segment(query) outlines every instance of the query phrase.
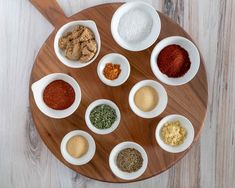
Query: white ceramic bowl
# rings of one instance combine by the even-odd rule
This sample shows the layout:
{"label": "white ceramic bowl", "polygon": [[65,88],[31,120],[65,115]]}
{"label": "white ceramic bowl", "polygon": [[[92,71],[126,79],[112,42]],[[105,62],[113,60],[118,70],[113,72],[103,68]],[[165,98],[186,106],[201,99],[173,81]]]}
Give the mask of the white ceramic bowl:
{"label": "white ceramic bowl", "polygon": [[[81,68],[86,66],[90,64],[95,60],[99,53],[100,52],[101,44],[100,36],[95,22],[91,20],[81,20],[77,21],[73,21],[66,24],[61,27],[56,34],[54,41],[54,50],[59,60],[65,65],[72,68]],[[85,63],[82,63],[78,61],[73,61],[66,58],[63,51],[58,47],[58,43],[61,36],[65,33],[72,30],[76,25],[82,25],[89,28],[94,33],[95,39],[97,43],[97,51],[94,57],[89,61]]]}
{"label": "white ceramic bowl", "polygon": [[[119,45],[125,49],[132,51],[140,51],[146,49],[152,45],[157,39],[160,33],[161,27],[161,23],[160,18],[156,10],[151,5],[144,2],[139,1],[137,2],[132,2],[126,3],[119,7],[114,14],[112,18],[111,25],[111,29],[112,35],[114,39]],[[139,9],[146,12],[152,20],[152,28],[149,35],[144,39],[142,41],[134,42],[129,42],[125,40],[120,36],[118,31],[119,23],[120,20],[122,16],[128,12],[129,12],[135,9]]]}
{"label": "white ceramic bowl", "polygon": [[[113,173],[118,177],[125,180],[132,180],[137,178],[141,176],[145,171],[147,167],[148,163],[148,158],[146,153],[142,146],[134,142],[126,141],[128,142],[123,142],[115,146],[112,150],[109,157],[109,165]],[[116,163],[116,160],[118,155],[121,150],[125,149],[127,148],[133,148],[137,150],[141,153],[143,160],[143,164],[141,168],[138,171],[130,173],[122,171],[119,169]]]}
{"label": "white ceramic bowl", "polygon": [[[143,80],[134,85],[131,90],[129,94],[129,104],[133,112],[137,115],[143,118],[151,118],[155,117],[159,115],[163,112],[167,105],[168,100],[167,93],[164,87],[159,83],[153,80]],[[145,86],[149,86],[153,87],[156,91],[158,95],[158,103],[156,107],[152,110],[148,112],[141,111],[135,104],[134,100],[135,94],[140,88],[144,87]]]}
{"label": "white ceramic bowl", "polygon": [[[67,117],[73,113],[78,107],[80,103],[81,99],[81,91],[79,86],[75,79],[70,76],[66,74],[60,73],[52,73],[54,74],[50,74],[33,83],[31,87],[35,101],[36,104],[40,110],[42,112],[46,115],[53,118],[58,118],[58,119]],[[75,92],[75,100],[73,104],[68,108],[63,110],[55,110],[51,108],[46,105],[43,99],[43,93],[46,86],[56,80],[62,80],[70,84],[73,88]]]}
{"label": "white ceramic bowl", "polygon": [[[97,72],[100,79],[104,84],[111,86],[118,86],[124,83],[128,78],[130,74],[130,66],[129,62],[126,57],[120,54],[116,53],[111,53],[106,55],[100,60],[100,61],[97,67]],[[121,71],[117,79],[113,80],[110,80],[105,77],[103,73],[104,68],[107,63],[117,64],[121,65],[120,66]]]}
{"label": "white ceramic bowl", "polygon": [[[184,84],[188,82],[193,79],[197,72],[198,72],[200,64],[200,56],[197,47],[189,40],[183,37],[177,36],[173,36],[164,39],[159,42],[155,47],[152,52],[151,57],[151,68],[156,77],[161,81],[166,84],[175,86]],[[191,63],[190,69],[182,77],[176,78],[171,78],[161,72],[157,64],[157,58],[161,50],[167,46],[173,44],[179,45],[183,48],[188,52]]]}
{"label": "white ceramic bowl", "polygon": [[[63,156],[66,161],[74,165],[82,165],[88,163],[93,157],[95,153],[96,149],[95,141],[91,135],[84,131],[78,130],[74,130],[76,131],[72,131],[65,135],[63,139],[62,140],[60,148],[62,156]],[[79,158],[75,158],[70,155],[67,151],[67,147],[66,149],[67,143],[72,137],[77,136],[77,135],[82,136],[87,140],[89,146],[88,147],[88,151],[84,155]]]}
{"label": "white ceramic bowl", "polygon": [[[120,122],[121,116],[118,106],[113,102],[109,100],[105,99],[100,99],[92,102],[88,107],[85,114],[85,120],[87,125],[89,129],[95,133],[103,135],[106,134],[108,134],[114,131],[118,126]],[[91,122],[90,119],[90,115],[91,111],[97,106],[102,104],[104,104],[108,105],[113,108],[116,112],[117,118],[116,120],[110,128],[106,129],[100,129],[96,128]]]}
{"label": "white ceramic bowl", "polygon": [[[155,135],[157,141],[159,145],[162,149],[171,153],[177,153],[185,151],[188,147],[189,148],[193,141],[194,137],[194,128],[191,122],[185,117],[181,115],[173,114],[175,115],[169,115],[163,118],[158,124],[156,128]],[[163,127],[166,122],[173,121],[177,121],[175,120],[179,120],[181,124],[181,126],[185,128],[187,132],[187,135],[184,141],[181,145],[173,147],[163,142],[160,135],[161,128]]]}

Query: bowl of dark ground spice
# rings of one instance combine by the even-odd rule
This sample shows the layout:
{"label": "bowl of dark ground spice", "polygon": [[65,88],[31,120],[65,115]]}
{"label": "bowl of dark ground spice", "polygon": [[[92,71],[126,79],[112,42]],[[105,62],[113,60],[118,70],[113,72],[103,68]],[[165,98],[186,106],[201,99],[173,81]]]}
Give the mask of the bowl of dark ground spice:
{"label": "bowl of dark ground spice", "polygon": [[108,134],[114,131],[118,126],[120,122],[121,116],[118,106],[113,102],[109,100],[105,99],[100,99],[92,102],[88,107],[85,114],[85,120],[87,125],[89,129],[98,134]]}
{"label": "bowl of dark ground spice", "polygon": [[113,173],[118,177],[122,179],[128,180],[132,180],[137,178],[141,176],[145,171],[147,167],[148,162],[148,158],[146,153],[142,146],[134,142],[128,142],[130,141],[126,142],[123,142],[115,146],[111,152],[109,158],[109,165]]}

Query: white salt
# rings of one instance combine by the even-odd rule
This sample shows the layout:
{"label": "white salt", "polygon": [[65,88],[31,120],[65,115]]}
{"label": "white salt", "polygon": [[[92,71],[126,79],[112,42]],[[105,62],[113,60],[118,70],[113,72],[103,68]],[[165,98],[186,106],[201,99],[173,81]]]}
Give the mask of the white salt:
{"label": "white salt", "polygon": [[119,22],[118,29],[119,34],[125,41],[129,42],[133,42],[133,43],[142,41],[143,40],[150,34],[152,27],[153,23],[152,19],[149,14],[144,11],[140,9],[135,9],[126,13],[121,17]]}

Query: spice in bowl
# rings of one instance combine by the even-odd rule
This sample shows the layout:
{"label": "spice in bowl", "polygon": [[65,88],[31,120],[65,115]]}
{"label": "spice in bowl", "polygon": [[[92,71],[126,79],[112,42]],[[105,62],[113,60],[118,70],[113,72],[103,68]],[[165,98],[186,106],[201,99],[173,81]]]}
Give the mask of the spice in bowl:
{"label": "spice in bowl", "polygon": [[63,110],[68,108],[74,103],[75,99],[75,92],[72,86],[66,82],[62,80],[55,80],[45,87],[43,94],[43,99],[46,105],[51,108],[55,110]]}
{"label": "spice in bowl", "polygon": [[120,151],[117,156],[116,163],[118,168],[122,171],[130,173],[138,171],[142,166],[143,164],[143,159],[141,153],[137,150],[133,148],[127,148]]}
{"label": "spice in bowl", "polygon": [[138,8],[134,9],[132,9],[126,13],[121,17],[119,22],[118,29],[119,34],[123,40],[129,42],[134,43],[142,41],[146,38],[148,37],[151,32],[153,24],[153,21],[148,12],[142,10]]}
{"label": "spice in bowl", "polygon": [[67,32],[61,37],[60,37],[58,45],[60,49],[64,52],[65,55],[69,60],[78,61],[82,63],[85,63],[91,60],[95,55],[97,51],[97,42],[96,44],[94,33],[87,27],[80,25],[74,27],[72,31]]}
{"label": "spice in bowl", "polygon": [[82,136],[79,135],[75,136],[69,139],[66,146],[67,151],[71,156],[75,158],[79,158],[86,154],[88,150],[88,141]]}
{"label": "spice in bowl", "polygon": [[117,115],[115,109],[110,106],[106,104],[103,104],[96,106],[91,112],[89,116],[91,122],[93,126],[94,126],[98,129],[107,129],[111,127],[116,120],[117,119]]}
{"label": "spice in bowl", "polygon": [[182,77],[190,68],[191,64],[188,52],[185,49],[178,45],[173,44],[173,45],[166,46],[164,49],[162,49],[157,58],[157,64],[161,72],[169,77],[175,78]]}
{"label": "spice in bowl", "polygon": [[173,121],[165,123],[160,132],[161,140],[162,138],[163,142],[171,146],[176,146],[181,145],[184,141],[187,135],[187,132],[185,128],[181,125],[180,121],[176,120],[178,121]]}
{"label": "spice in bowl", "polygon": [[144,86],[137,90],[136,94],[135,92],[134,100],[135,104],[140,110],[144,112],[148,112],[152,110],[157,106],[158,102],[158,94],[154,88],[150,86]]}
{"label": "spice in bowl", "polygon": [[103,69],[103,73],[106,78],[110,80],[114,80],[118,78],[118,77],[121,72],[120,65],[118,64],[107,63],[105,66],[104,71]]}

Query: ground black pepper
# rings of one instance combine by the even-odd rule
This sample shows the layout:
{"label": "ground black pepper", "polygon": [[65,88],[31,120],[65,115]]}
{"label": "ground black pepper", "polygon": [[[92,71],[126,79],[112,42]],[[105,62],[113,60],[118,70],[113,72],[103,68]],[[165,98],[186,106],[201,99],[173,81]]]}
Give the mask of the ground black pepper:
{"label": "ground black pepper", "polygon": [[135,172],[141,168],[143,164],[143,159],[140,152],[137,150],[133,148],[127,148],[120,151],[117,157],[117,165],[119,169],[125,172],[130,172],[128,173]]}

